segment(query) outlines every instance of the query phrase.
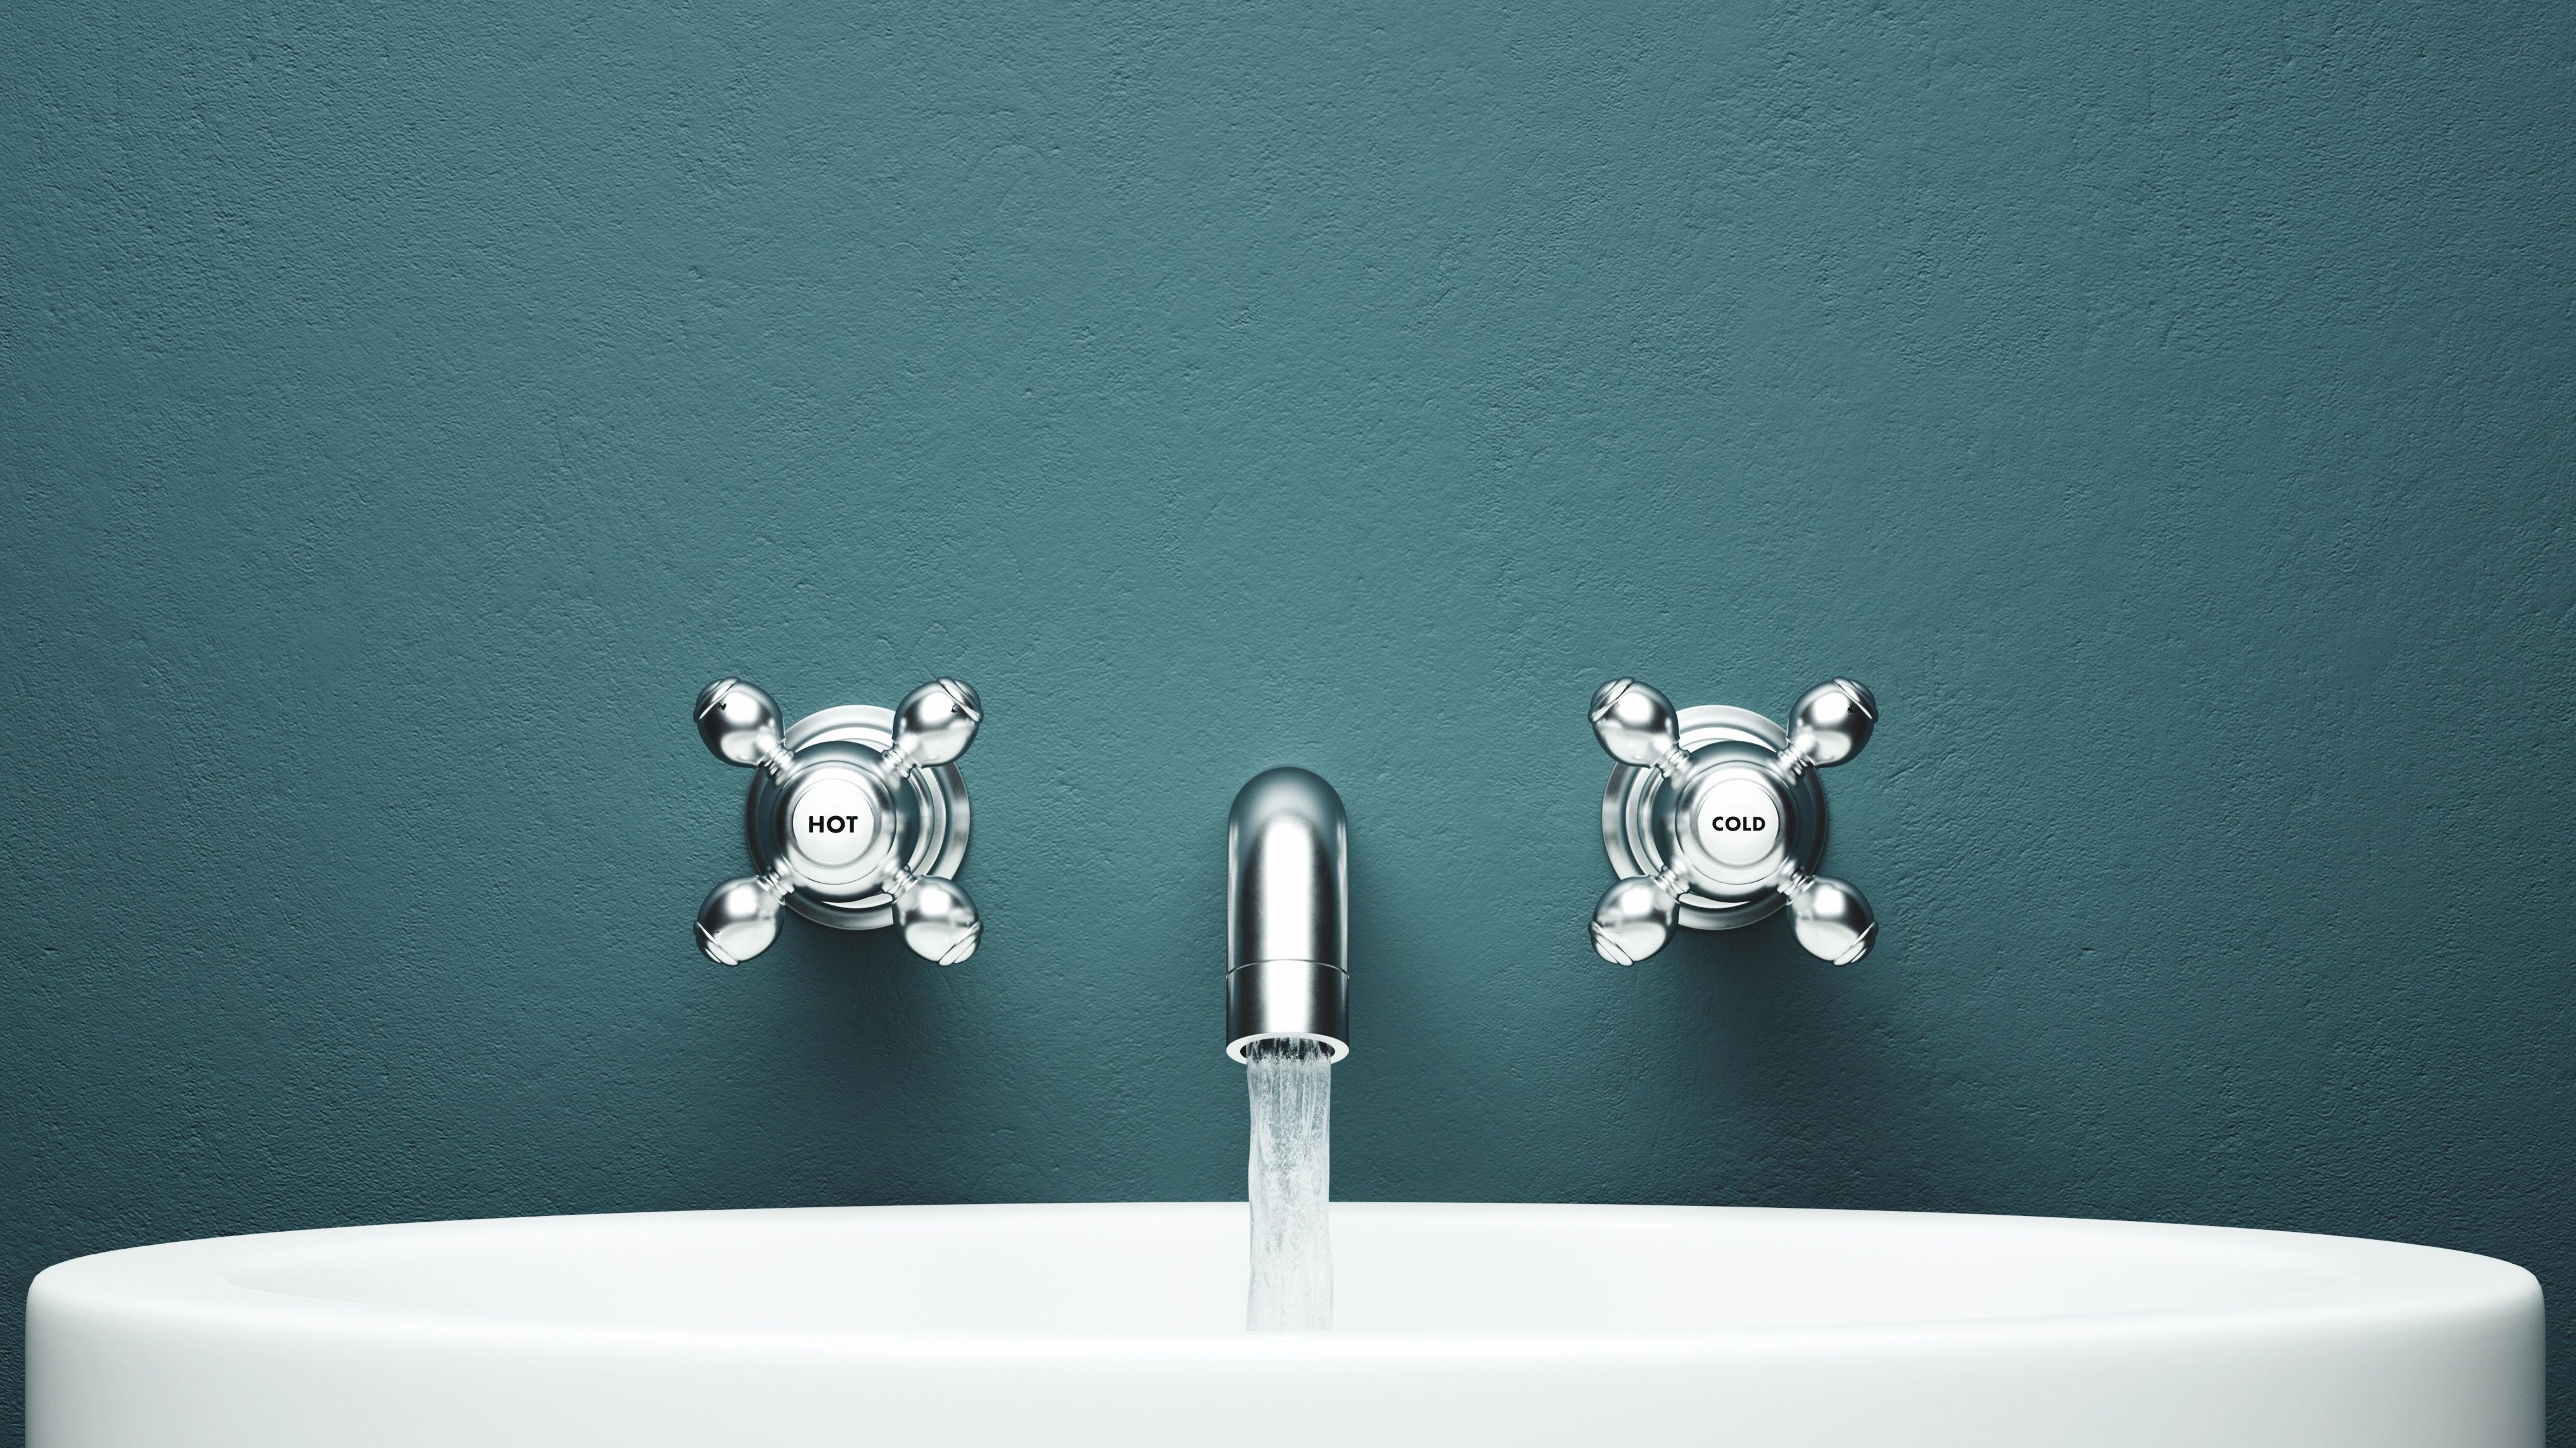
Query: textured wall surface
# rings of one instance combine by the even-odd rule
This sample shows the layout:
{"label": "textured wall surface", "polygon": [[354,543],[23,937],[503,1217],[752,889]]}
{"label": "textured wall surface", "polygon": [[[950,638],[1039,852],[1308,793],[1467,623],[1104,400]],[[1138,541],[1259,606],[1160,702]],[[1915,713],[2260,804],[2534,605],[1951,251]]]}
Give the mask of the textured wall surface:
{"label": "textured wall surface", "polygon": [[[1356,1056],[1341,1070],[1336,1185],[1344,1197],[1802,1204],[2139,1217],[2387,1236],[2498,1254],[2576,1286],[2576,768],[2576,7],[2024,4],[1119,7],[59,4],[17,5],[0,58],[0,1155],[0,1275],[162,1238],[393,1219],[765,1204],[1227,1197],[1243,1187],[1243,1082],[1219,1051],[1224,807],[1254,770],[1302,762],[1339,785],[1353,817]],[[1868,755],[1833,776],[1834,854],[1886,923],[1875,958],[1836,972],[1769,926],[1619,971],[1590,957],[1582,921],[1604,883],[1588,692],[1615,672],[1773,713],[1830,672],[1873,684],[1886,720]],[[877,937],[791,926],[773,954],[729,973],[694,955],[686,923],[705,888],[741,867],[740,775],[705,756],[686,719],[695,688],[726,671],[764,682],[794,711],[894,696],[939,671],[980,686],[990,722],[967,760],[984,952],[942,973]]]}

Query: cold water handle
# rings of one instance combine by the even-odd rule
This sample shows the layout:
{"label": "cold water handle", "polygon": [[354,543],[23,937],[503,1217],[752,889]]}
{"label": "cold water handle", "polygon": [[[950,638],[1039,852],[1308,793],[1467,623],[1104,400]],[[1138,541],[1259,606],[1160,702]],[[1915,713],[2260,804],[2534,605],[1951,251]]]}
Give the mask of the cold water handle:
{"label": "cold water handle", "polygon": [[1857,681],[1836,677],[1799,698],[1788,730],[1751,711],[1716,705],[1677,710],[1660,690],[1622,677],[1598,689],[1589,712],[1596,739],[1618,762],[1603,800],[1603,840],[1617,879],[1594,910],[1590,935],[1597,953],[1614,964],[1633,964],[1660,952],[1676,927],[1710,930],[1747,926],[1786,906],[1804,949],[1835,964],[1849,964],[1868,954],[1877,936],[1875,917],[1857,888],[1817,873],[1826,843],[1825,799],[1816,773],[1854,758],[1869,742],[1879,715],[1874,695]]}

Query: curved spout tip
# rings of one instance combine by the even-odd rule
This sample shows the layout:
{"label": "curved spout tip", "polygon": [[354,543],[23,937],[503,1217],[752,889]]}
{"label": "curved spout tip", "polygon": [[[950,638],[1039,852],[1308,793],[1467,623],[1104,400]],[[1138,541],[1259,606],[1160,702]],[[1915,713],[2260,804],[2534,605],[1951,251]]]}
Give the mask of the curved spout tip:
{"label": "curved spout tip", "polygon": [[1347,962],[1347,821],[1341,799],[1328,783],[1310,771],[1291,767],[1268,770],[1248,781],[1235,800],[1229,817],[1227,1052],[1237,1060],[1252,1041],[1272,1036],[1301,1036],[1325,1041],[1339,1059],[1348,1053]]}

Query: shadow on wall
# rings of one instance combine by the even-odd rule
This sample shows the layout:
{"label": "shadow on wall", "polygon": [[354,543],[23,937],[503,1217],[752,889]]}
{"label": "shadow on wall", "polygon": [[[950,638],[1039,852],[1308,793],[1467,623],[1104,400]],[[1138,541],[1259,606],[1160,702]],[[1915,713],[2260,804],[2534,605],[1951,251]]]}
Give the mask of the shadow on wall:
{"label": "shadow on wall", "polygon": [[[1676,993],[1708,1088],[1719,1108],[1741,1121],[1751,1155],[1739,1168],[1747,1187],[1781,1179],[1834,1182],[1841,1205],[1892,1210],[1974,1210],[1977,1151],[1950,1116],[1926,1107],[1937,1096],[1925,1079],[1925,1053],[1910,1046],[1899,1030],[1856,1011],[1851,972],[1903,970],[1903,940],[1885,941],[1867,961],[1843,968],[1820,962],[1798,944],[1784,913],[1751,926],[1724,932],[1683,931],[1646,968],[1674,969],[1685,976]],[[1802,1184],[1783,1204],[1812,1205],[1814,1190]],[[1753,1200],[1730,1191],[1725,1199],[1754,1204]]]}

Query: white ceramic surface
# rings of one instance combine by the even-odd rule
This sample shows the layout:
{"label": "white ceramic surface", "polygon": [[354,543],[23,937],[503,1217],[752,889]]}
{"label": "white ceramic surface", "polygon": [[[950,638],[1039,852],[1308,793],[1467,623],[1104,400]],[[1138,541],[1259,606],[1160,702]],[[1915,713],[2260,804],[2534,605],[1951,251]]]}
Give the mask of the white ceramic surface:
{"label": "white ceramic surface", "polygon": [[1828,1448],[2197,1445],[2201,1448],[2539,1448],[2542,1314],[2537,1282],[2519,1267],[2454,1252],[2347,1239],[2130,1223],[1746,1209],[1343,1204],[1333,1208],[1340,1330],[1324,1335],[1244,1333],[1246,1208],[1224,1204],[837,1209],[556,1218],[358,1228],[179,1243],[92,1256],[44,1272],[29,1293],[30,1448],[517,1448],[925,1444],[1054,1445],[1714,1444]]}

